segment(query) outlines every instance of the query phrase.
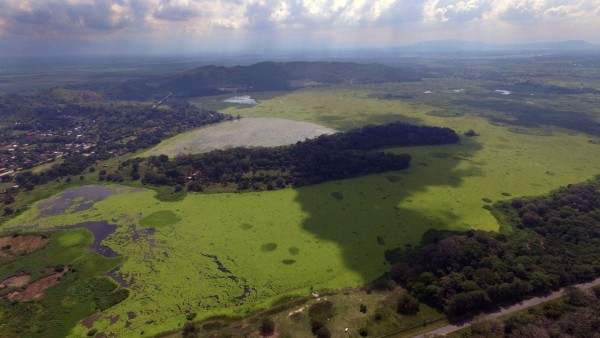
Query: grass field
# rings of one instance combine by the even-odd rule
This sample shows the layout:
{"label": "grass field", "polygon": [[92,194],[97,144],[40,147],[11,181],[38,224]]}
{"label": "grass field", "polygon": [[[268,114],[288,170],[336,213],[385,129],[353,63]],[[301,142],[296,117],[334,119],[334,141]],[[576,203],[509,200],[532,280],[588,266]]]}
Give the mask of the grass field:
{"label": "grass field", "polygon": [[[491,123],[485,116],[479,116],[468,110],[456,114],[438,113],[451,110],[447,105],[454,96],[468,95],[454,90],[465,88],[473,95],[485,93],[464,83],[425,83],[411,89],[390,86],[346,87],[306,90],[290,93],[256,95],[259,105],[245,108],[231,107],[225,110],[233,115],[274,117],[305,121],[343,130],[370,123],[398,121],[449,127],[461,133],[473,128],[480,136],[466,137],[457,145],[390,149],[394,152],[409,153],[413,156],[411,169],[295,189],[239,194],[188,194],[182,201],[160,202],[150,190],[126,191],[95,203],[91,209],[80,211],[75,207],[62,214],[38,218],[40,212],[36,206],[7,223],[6,227],[39,225],[45,229],[90,221],[106,220],[119,227],[102,242],[125,259],[116,276],[131,291],[128,299],[102,313],[92,326],[102,332],[126,336],[148,335],[181,327],[190,313],[197,313],[196,320],[222,314],[243,316],[289,295],[307,295],[311,289],[338,288],[361,285],[373,280],[388,269],[383,256],[385,250],[418,242],[424,232],[432,228],[461,230],[470,229],[499,230],[498,223],[485,206],[496,200],[525,195],[541,195],[562,185],[582,181],[598,174],[600,145],[589,143],[590,136],[553,127],[544,127],[549,133],[531,132]],[[408,91],[419,99],[381,99],[378,94],[401,90]],[[436,99],[426,100],[425,88],[442,93]],[[85,335],[89,328],[80,324],[72,334]],[[91,182],[87,176],[82,182]]]}

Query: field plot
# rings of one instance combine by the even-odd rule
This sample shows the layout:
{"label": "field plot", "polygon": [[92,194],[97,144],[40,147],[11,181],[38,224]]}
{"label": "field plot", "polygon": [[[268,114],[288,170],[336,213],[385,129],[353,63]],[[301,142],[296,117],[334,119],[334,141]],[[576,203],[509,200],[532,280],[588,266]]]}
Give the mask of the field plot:
{"label": "field plot", "polygon": [[162,142],[156,147],[140,155],[143,157],[153,155],[167,154],[172,155],[208,152],[212,150],[244,146],[261,146],[270,147],[291,144],[325,134],[332,134],[337,130],[312,123],[275,118],[258,118],[243,118],[238,120],[228,121],[187,132]]}

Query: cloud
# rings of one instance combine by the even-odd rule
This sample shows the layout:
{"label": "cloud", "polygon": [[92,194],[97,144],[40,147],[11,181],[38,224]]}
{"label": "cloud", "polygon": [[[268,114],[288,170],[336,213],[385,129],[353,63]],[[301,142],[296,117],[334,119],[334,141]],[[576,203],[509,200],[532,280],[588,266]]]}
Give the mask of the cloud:
{"label": "cloud", "polygon": [[199,16],[200,14],[196,7],[192,7],[188,1],[168,0],[161,0],[158,4],[157,9],[153,12],[153,16],[158,19],[170,21],[186,21]]}
{"label": "cloud", "polygon": [[493,2],[486,0],[466,0],[462,1],[440,0],[429,0],[425,3],[424,10],[424,20],[427,22],[440,22],[457,21],[464,22],[482,18],[485,13],[490,10],[491,4]]}
{"label": "cloud", "polygon": [[55,35],[76,35],[90,31],[103,32],[118,30],[132,26],[134,16],[130,12],[131,7],[123,1],[88,0],[48,1],[10,1],[3,2],[0,6],[2,19],[4,23],[4,32],[16,35],[50,36]]}
{"label": "cloud", "polygon": [[[324,45],[329,41],[352,41],[357,44],[375,41],[394,43],[432,37],[472,39],[525,39],[550,40],[558,36],[558,28],[575,38],[587,38],[600,42],[593,32],[600,28],[600,0],[333,0],[0,0],[0,37],[18,37],[23,40],[51,38],[89,40],[91,44],[98,39],[118,38],[122,40],[150,41],[168,38],[174,41],[203,41],[243,37],[269,43],[277,39],[298,39],[306,43],[312,39],[321,39]],[[537,32],[535,36],[526,32]]]}

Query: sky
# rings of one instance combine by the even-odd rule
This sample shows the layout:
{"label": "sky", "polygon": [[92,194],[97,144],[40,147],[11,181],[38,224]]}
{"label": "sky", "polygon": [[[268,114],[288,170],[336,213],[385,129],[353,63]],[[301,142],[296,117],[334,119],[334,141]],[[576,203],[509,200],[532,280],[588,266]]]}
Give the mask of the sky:
{"label": "sky", "polygon": [[496,43],[540,42],[564,40],[584,40],[600,44],[600,0],[278,0],[0,0],[0,54],[28,55],[63,54],[182,54],[204,52],[221,52],[373,48],[405,45],[421,41],[455,39]]}

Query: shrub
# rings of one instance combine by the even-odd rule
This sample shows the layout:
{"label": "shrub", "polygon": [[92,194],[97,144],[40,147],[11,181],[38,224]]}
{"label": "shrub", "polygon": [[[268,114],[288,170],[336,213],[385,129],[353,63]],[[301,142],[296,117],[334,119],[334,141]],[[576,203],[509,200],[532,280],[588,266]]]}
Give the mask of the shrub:
{"label": "shrub", "polygon": [[199,335],[199,330],[195,325],[195,324],[191,322],[187,322],[184,326],[184,328],[182,334],[183,337],[188,338],[198,337]]}
{"label": "shrub", "polygon": [[409,294],[407,293],[400,297],[399,302],[398,300],[397,312],[401,314],[408,315],[414,315],[418,313],[420,308],[420,304],[418,300]]}
{"label": "shrub", "polygon": [[327,327],[323,326],[317,331],[316,337],[319,338],[329,338],[331,337],[331,333]]}
{"label": "shrub", "polygon": [[259,331],[262,336],[269,336],[273,334],[275,329],[275,323],[269,318],[263,318],[259,327]]}

